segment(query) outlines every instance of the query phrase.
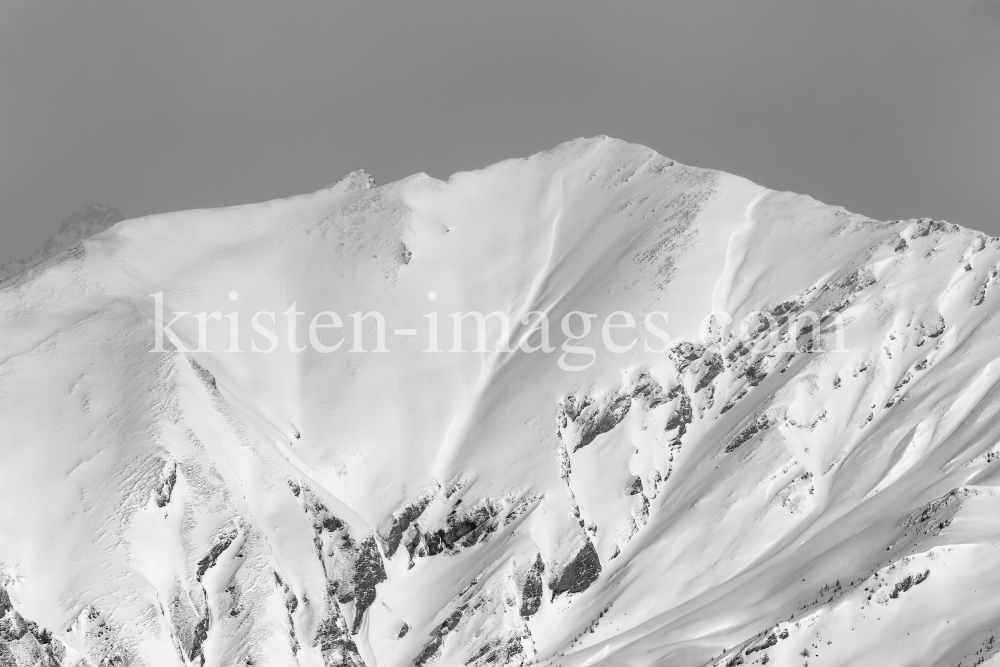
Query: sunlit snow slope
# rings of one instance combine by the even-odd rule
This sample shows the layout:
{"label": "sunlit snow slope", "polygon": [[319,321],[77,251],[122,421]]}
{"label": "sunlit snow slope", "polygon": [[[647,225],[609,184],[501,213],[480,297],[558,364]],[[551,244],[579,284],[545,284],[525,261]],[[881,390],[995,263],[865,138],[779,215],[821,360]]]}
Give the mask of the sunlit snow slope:
{"label": "sunlit snow slope", "polygon": [[[176,213],[123,222],[0,284],[0,585],[0,665],[616,665],[995,665],[1000,617],[1000,420],[1000,276],[1000,240],[933,220],[877,222],[799,195],[769,191],[735,176],[680,165],[643,147],[600,138],[570,142],[538,155],[439,181],[422,174],[377,188],[360,172],[314,194],[242,207]],[[429,352],[428,313],[438,313],[441,350],[451,349],[451,312],[549,313],[553,353],[525,353],[516,346],[526,327],[511,330],[512,352]],[[307,318],[325,309],[339,314],[349,335],[353,312],[384,314],[388,352],[318,352],[305,342]],[[228,319],[206,321],[207,351],[154,350],[154,294],[161,292],[166,312],[238,312],[241,330],[232,353]],[[629,352],[613,353],[602,347],[600,324],[613,311],[669,313],[670,350],[643,332]],[[600,315],[588,342],[599,354],[588,370],[560,369],[561,317],[573,310]],[[271,353],[251,353],[250,316],[257,311],[277,312],[278,348]],[[766,311],[781,329],[742,343],[733,335],[751,311]],[[299,354],[288,350],[283,314],[294,303],[300,317]],[[197,347],[198,322],[189,314],[173,327],[188,350]],[[713,310],[733,315],[733,332],[701,325]]]}

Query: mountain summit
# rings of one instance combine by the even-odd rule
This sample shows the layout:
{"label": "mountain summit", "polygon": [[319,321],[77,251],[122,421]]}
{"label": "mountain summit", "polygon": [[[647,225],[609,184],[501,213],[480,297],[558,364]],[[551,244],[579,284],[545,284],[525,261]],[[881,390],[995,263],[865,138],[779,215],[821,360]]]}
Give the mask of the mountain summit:
{"label": "mountain summit", "polygon": [[395,666],[910,665],[996,664],[999,595],[1000,364],[994,355],[1000,328],[1000,240],[936,220],[875,221],[795,194],[773,191],[728,174],[681,165],[643,147],[603,137],[569,142],[542,153],[439,180],[421,174],[378,188],[361,172],[313,194],[240,207],[182,212],[123,222],[0,284],[0,664]]}

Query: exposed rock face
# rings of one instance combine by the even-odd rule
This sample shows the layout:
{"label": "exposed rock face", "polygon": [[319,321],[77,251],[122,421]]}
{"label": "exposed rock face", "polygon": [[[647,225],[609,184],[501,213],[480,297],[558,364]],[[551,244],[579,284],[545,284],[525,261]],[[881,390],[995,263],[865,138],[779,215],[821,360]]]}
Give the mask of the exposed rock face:
{"label": "exposed rock face", "polygon": [[550,580],[549,587],[554,596],[564,593],[580,593],[586,590],[599,578],[602,569],[600,561],[592,543],[585,538],[583,544],[567,565]]}
{"label": "exposed rock face", "polygon": [[543,583],[544,565],[541,554],[537,554],[535,560],[525,576],[521,591],[522,598],[519,610],[520,615],[525,618],[529,618],[535,614],[541,606],[543,591]]}
{"label": "exposed rock face", "polygon": [[70,650],[47,629],[39,627],[37,623],[25,619],[15,609],[6,590],[0,586],[0,667],[57,667],[80,664],[82,659],[75,651]]}

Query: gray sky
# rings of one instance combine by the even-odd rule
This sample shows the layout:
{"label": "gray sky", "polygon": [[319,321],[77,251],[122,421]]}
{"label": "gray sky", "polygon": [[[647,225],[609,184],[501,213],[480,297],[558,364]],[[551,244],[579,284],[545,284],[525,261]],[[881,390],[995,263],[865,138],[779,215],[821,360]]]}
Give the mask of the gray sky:
{"label": "gray sky", "polygon": [[128,217],[187,208],[243,203],[312,191],[361,166],[383,183],[423,170],[438,178],[510,157],[525,156],[570,138],[605,134],[644,144],[681,162],[735,172],[771,188],[794,190],[878,218],[931,216],[1000,234],[1000,0],[805,0],[650,2],[533,1],[529,2],[261,2],[245,0],[105,1],[0,0],[0,262],[30,254],[71,212],[92,201],[120,207]]}

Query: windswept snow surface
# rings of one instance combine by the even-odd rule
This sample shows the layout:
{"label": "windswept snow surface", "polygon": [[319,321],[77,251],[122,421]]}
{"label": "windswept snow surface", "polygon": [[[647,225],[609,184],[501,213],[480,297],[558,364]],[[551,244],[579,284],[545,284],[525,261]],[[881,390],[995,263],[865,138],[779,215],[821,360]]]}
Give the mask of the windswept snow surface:
{"label": "windswept snow surface", "polygon": [[[922,220],[880,222],[736,177],[677,164],[653,151],[607,138],[575,141],[443,181],[422,174],[376,188],[362,172],[317,193],[237,208],[199,210],[128,220],[0,283],[0,665],[1000,665],[1000,241],[951,224]],[[431,313],[437,313],[440,349],[452,349],[451,312],[506,312],[513,352],[429,352]],[[585,342],[597,351],[596,362],[571,373],[559,367],[562,316],[572,311],[599,314]],[[601,344],[601,324],[614,311],[668,313],[671,347],[639,328],[611,333],[629,352],[612,353]],[[155,350],[155,293],[185,350],[199,347],[198,313],[238,314],[238,340],[231,340],[230,319],[205,320],[205,351]],[[551,323],[552,353],[524,353],[523,313],[546,311]],[[344,328],[319,332],[331,354],[308,345],[307,321],[322,310],[336,312]],[[387,353],[376,347],[373,317],[354,353],[351,313],[385,316]],[[778,328],[742,342],[735,333],[751,311],[765,311]],[[284,312],[295,303],[301,354],[290,351]],[[277,313],[265,322],[279,344],[254,333],[249,318],[257,312]],[[702,324],[713,310],[734,317],[733,331]]]}

